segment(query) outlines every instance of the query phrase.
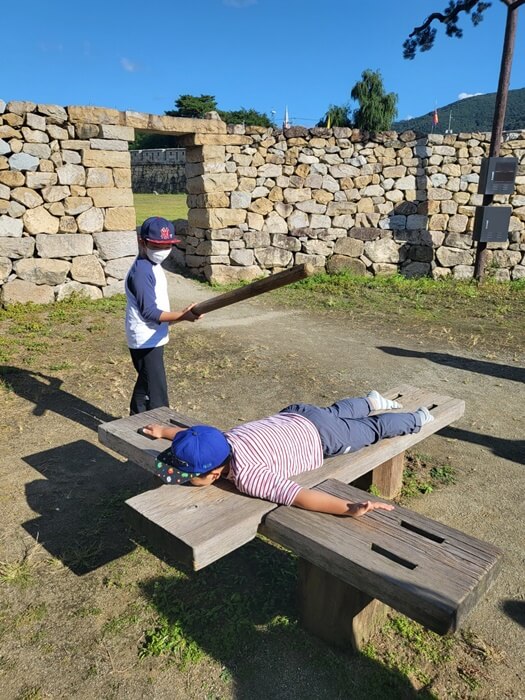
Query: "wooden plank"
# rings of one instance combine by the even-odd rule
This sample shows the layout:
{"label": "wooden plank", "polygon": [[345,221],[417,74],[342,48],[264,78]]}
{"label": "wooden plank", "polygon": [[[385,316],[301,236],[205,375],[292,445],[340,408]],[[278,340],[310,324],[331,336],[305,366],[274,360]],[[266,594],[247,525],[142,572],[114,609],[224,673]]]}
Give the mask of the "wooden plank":
{"label": "wooden plank", "polygon": [[171,552],[197,571],[250,541],[256,536],[259,525],[265,514],[275,508],[276,504],[242,495],[225,481],[218,486],[204,488],[164,485],[157,489],[140,494],[126,501],[129,511],[128,516],[133,524],[150,537],[153,543]]}
{"label": "wooden plank", "polygon": [[[268,514],[260,528],[261,533],[341,580],[394,608],[441,634],[454,630],[490,584],[497,572],[501,553],[498,548],[404,508],[398,506],[393,512],[376,511],[359,518],[340,518],[293,508],[280,508]],[[368,493],[331,480],[319,485],[320,489],[354,502],[370,498]]]}
{"label": "wooden plank", "polygon": [[315,270],[314,266],[309,263],[303,263],[256,281],[244,286],[197,303],[193,308],[194,313],[198,315],[210,312],[279,288],[306,278],[314,274]]}
{"label": "wooden plank", "polygon": [[170,425],[179,425],[183,427],[189,427],[200,422],[194,419],[189,418],[167,407],[163,407],[101,424],[98,428],[98,438],[101,443],[149,471],[155,474],[155,457],[169,446],[170,441],[161,439],[153,439],[138,433],[139,429],[150,423],[156,423]]}

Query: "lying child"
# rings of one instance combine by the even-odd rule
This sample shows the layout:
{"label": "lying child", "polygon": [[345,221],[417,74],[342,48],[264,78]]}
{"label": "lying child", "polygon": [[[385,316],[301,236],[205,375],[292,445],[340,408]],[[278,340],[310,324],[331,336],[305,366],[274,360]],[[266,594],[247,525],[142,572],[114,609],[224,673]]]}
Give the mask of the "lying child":
{"label": "lying child", "polygon": [[342,399],[328,407],[323,408],[309,404],[294,404],[267,418],[243,424],[223,433],[214,427],[201,425],[185,429],[154,424],[147,425],[142,431],[150,437],[172,439],[171,448],[159,455],[164,480],[171,484],[188,482],[195,486],[206,486],[221,478],[229,479],[240,492],[283,505],[293,505],[309,510],[339,515],[360,516],[374,509],[393,510],[393,505],[372,501],[353,503],[320,491],[301,487],[289,477],[321,467],[324,457],[354,452],[381,439],[418,432],[424,424],[435,419],[424,406],[412,413],[382,413],[370,415],[373,411],[387,411],[401,407],[399,403],[385,398],[376,391],[371,391],[366,397]]}

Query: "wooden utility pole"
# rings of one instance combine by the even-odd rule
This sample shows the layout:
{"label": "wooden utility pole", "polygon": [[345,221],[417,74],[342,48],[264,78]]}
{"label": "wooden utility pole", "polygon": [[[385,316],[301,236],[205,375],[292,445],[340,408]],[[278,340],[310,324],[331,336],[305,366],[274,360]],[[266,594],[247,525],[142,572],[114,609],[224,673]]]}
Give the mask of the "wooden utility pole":
{"label": "wooden utility pole", "polygon": [[[525,0],[502,0],[507,7],[507,18],[496,100],[489,152],[489,157],[499,156],[502,139],[507,102],[517,23],[517,11],[520,5],[524,4]],[[487,242],[478,241],[475,260],[474,278],[481,282],[484,278],[487,256]],[[483,195],[483,206],[490,205],[493,200],[493,195]]]}

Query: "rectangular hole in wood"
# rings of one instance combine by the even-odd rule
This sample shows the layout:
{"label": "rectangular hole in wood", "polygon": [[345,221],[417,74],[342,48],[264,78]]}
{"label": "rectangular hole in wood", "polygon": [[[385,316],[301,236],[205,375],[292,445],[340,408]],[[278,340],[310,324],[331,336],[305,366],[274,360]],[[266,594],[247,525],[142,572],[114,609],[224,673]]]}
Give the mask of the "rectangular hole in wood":
{"label": "rectangular hole in wood", "polygon": [[140,435],[147,438],[151,440],[154,440],[158,439],[151,435],[149,435],[143,432],[143,427],[139,427],[136,432]]}
{"label": "rectangular hole in wood", "polygon": [[437,408],[437,404],[433,403],[429,405],[428,404],[427,409],[430,411],[436,408]]}
{"label": "rectangular hole in wood", "polygon": [[170,424],[176,425],[178,427],[182,427],[180,428],[187,429],[189,426],[188,425],[174,418],[170,418],[169,420]]}
{"label": "rectangular hole in wood", "polygon": [[426,531],[419,527],[415,525],[402,520],[400,524],[402,528],[403,527],[413,532],[431,540],[438,543],[444,543],[444,538],[440,536],[430,532]]}
{"label": "rectangular hole in wood", "polygon": [[393,553],[374,543],[372,543],[371,547],[372,551],[377,553],[392,561],[405,567],[412,570],[416,568],[418,564],[415,564]]}

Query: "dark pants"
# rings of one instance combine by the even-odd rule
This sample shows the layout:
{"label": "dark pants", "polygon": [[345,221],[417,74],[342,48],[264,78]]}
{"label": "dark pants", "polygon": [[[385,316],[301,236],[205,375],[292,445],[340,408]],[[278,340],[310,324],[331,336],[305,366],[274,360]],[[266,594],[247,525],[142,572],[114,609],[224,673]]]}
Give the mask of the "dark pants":
{"label": "dark pants", "polygon": [[370,416],[371,408],[366,398],[348,398],[337,402],[328,407],[323,408],[309,404],[296,404],[289,406],[281,411],[285,413],[296,413],[302,415],[311,421],[319,431],[323,448],[324,457],[332,456],[356,451],[368,445],[375,443],[384,438],[391,437],[419,432],[421,425],[419,417],[412,413],[399,413],[391,412]]}
{"label": "dark pants", "polygon": [[138,374],[130,405],[130,414],[132,415],[152,409],[170,405],[169,404],[166,375],[163,360],[164,346],[142,349],[129,348],[134,367]]}

